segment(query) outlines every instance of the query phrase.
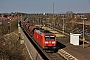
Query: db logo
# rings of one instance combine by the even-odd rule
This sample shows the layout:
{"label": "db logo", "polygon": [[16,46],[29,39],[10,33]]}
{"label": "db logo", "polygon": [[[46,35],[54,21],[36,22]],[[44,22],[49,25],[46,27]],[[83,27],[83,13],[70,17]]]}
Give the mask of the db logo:
{"label": "db logo", "polygon": [[51,43],[51,42],[52,41],[48,42]]}

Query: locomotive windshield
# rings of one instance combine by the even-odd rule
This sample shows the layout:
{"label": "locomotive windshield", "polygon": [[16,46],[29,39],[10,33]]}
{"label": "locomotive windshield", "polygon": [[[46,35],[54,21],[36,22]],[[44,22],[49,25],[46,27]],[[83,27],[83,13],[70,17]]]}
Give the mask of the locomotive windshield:
{"label": "locomotive windshield", "polygon": [[45,40],[55,40],[55,36],[45,36]]}

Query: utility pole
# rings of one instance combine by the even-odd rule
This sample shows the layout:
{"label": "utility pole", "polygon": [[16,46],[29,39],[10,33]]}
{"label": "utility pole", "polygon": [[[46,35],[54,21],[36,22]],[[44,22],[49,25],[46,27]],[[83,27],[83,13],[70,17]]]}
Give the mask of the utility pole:
{"label": "utility pole", "polygon": [[54,2],[53,5],[53,19],[54,25],[55,27],[55,23],[54,14]]}
{"label": "utility pole", "polygon": [[63,14],[63,27],[62,31],[63,29],[63,35],[64,33],[64,19],[65,19]]}
{"label": "utility pole", "polygon": [[84,32],[84,15],[83,18],[83,49],[84,47],[84,39],[85,41]]}
{"label": "utility pole", "polygon": [[65,15],[61,15],[62,17],[62,21],[63,19],[62,24],[63,22],[62,27],[63,25],[62,29],[63,35],[64,33],[64,28],[65,22],[64,24]]}
{"label": "utility pole", "polygon": [[84,49],[84,45],[85,37],[85,29],[84,31],[85,27],[84,24],[85,24],[84,20],[88,18],[83,17],[85,16],[83,14],[81,19],[83,20],[83,33],[81,34],[83,34],[82,38],[83,42],[83,47]]}
{"label": "utility pole", "polygon": [[85,41],[84,33],[85,35],[84,30],[84,16],[83,14],[81,19],[83,19],[83,34],[82,38],[83,42],[83,49],[84,47],[84,39]]}

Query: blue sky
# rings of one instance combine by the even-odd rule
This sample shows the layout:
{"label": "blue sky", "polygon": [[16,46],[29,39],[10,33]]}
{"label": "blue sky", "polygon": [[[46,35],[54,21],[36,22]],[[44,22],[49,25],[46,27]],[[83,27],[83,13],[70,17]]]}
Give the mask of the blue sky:
{"label": "blue sky", "polygon": [[52,13],[53,11],[53,2],[54,4],[54,11],[55,13],[59,13],[63,12],[72,11],[76,13],[78,12],[83,13],[81,12],[85,13],[86,12],[90,13],[90,0],[0,0],[0,12],[18,12],[33,13],[44,13],[44,12],[48,13]]}

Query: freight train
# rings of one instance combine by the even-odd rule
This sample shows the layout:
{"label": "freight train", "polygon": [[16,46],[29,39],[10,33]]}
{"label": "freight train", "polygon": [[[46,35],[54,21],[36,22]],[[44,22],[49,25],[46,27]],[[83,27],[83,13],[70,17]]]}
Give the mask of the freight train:
{"label": "freight train", "polygon": [[[51,50],[55,51],[56,49],[56,35],[53,33],[47,30],[45,30],[43,29],[38,26],[36,26],[27,22],[23,21],[21,22],[20,23],[20,27],[22,25],[23,30],[27,32],[28,34],[33,36],[35,41],[40,45],[38,46],[41,46],[43,50],[50,50],[51,52]],[[21,25],[21,23],[22,23],[22,24]]]}

